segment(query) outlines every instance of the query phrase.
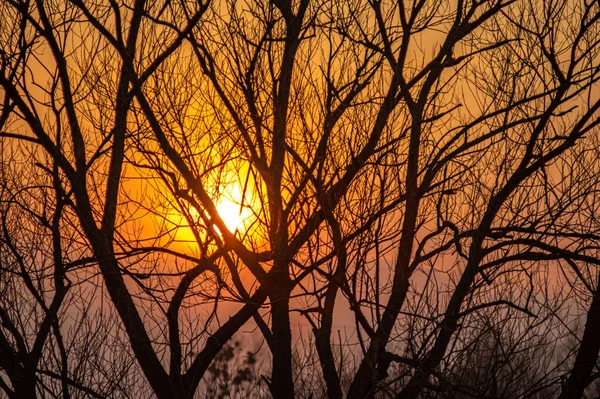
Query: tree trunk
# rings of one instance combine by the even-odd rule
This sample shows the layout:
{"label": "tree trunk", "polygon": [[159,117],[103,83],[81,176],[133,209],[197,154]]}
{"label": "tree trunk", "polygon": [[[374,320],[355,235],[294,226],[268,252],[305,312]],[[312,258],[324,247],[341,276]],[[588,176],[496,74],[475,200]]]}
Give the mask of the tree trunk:
{"label": "tree trunk", "polygon": [[[590,376],[597,361],[600,350],[600,289],[596,288],[593,299],[588,312],[584,332],[578,352],[572,369],[568,379],[561,392],[560,399],[577,399],[582,398],[584,392],[590,381]],[[600,287],[600,277],[597,286]]]}
{"label": "tree trunk", "polygon": [[[272,280],[273,284],[271,288],[272,328],[273,365],[271,391],[274,399],[294,398],[294,389],[292,367],[292,339],[289,312],[289,301],[291,290],[291,282],[287,273],[280,273],[280,275],[275,275]],[[280,269],[281,266],[276,263],[273,268]]]}
{"label": "tree trunk", "polygon": [[14,387],[15,398],[24,399],[36,399],[36,378],[35,373],[20,367],[17,375],[11,379]]}
{"label": "tree trunk", "polygon": [[323,374],[327,388],[328,398],[333,399],[341,399],[343,396],[338,375],[335,364],[333,352],[331,348],[330,337],[330,331],[319,330],[315,332],[315,342],[316,348],[320,361]]}

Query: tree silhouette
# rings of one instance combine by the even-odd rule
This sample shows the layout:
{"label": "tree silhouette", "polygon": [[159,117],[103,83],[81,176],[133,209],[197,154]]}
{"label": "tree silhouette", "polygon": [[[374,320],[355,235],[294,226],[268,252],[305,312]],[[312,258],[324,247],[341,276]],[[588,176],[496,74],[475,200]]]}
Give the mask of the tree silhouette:
{"label": "tree silhouette", "polygon": [[[312,338],[301,347],[306,357],[316,353],[320,374],[328,397],[467,397],[547,395],[579,399],[594,379],[600,344],[597,339],[599,310],[597,192],[600,169],[598,162],[600,2],[587,0],[393,1],[163,1],[5,0],[0,7],[0,92],[2,99],[0,118],[3,176],[2,285],[5,309],[27,306],[36,311],[3,315],[0,330],[2,389],[11,396],[87,394],[184,398],[226,394],[198,387],[224,372],[223,359],[233,358],[231,342],[236,334],[256,334],[263,340],[270,367],[244,379],[266,387],[276,399],[310,394],[297,344],[302,333],[297,324],[309,325]],[[63,335],[73,327],[69,314],[91,328],[92,309],[103,335],[121,343],[111,348],[96,337],[69,341],[127,361],[120,372],[107,360],[98,362],[105,376],[102,382],[77,374],[73,361],[89,362],[66,349]],[[526,359],[540,363],[528,382],[520,379]],[[17,247],[17,219],[30,232]],[[489,370],[471,369],[464,362],[487,360]],[[576,339],[579,343],[572,352],[555,349]],[[520,381],[524,389],[507,391],[507,381]],[[24,285],[30,296],[20,296],[16,283]],[[49,378],[63,385],[47,386]],[[491,382],[488,391],[476,385]],[[133,380],[140,371],[146,381]]]}

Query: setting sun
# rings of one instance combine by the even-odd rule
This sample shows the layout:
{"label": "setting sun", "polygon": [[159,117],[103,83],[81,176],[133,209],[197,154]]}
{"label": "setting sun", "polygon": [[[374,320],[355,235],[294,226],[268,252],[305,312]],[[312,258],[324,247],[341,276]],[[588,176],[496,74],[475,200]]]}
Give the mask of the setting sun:
{"label": "setting sun", "polygon": [[243,209],[240,213],[240,205],[228,200],[223,200],[217,204],[216,208],[221,218],[227,227],[231,232],[242,229],[244,224],[244,217],[247,210]]}
{"label": "setting sun", "polygon": [[250,215],[250,211],[245,203],[240,205],[240,200],[243,198],[242,191],[237,183],[232,183],[225,187],[221,196],[216,203],[216,208],[218,213],[230,232],[244,230],[245,222]]}

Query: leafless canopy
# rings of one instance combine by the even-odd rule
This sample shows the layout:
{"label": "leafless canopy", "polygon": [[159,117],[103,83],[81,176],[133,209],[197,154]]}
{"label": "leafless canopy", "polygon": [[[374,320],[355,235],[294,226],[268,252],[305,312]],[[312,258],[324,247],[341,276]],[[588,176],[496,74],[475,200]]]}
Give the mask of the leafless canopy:
{"label": "leafless canopy", "polygon": [[600,158],[600,4],[598,0],[343,0],[249,1],[224,0],[1,0],[0,9],[0,388],[6,397],[231,397],[581,398],[595,390],[600,342],[599,206]]}

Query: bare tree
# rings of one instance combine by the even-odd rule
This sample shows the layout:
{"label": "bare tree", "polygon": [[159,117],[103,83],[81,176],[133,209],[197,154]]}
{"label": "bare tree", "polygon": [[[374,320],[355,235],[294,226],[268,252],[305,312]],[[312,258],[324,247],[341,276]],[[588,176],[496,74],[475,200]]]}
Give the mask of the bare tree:
{"label": "bare tree", "polygon": [[[127,348],[109,357],[102,356],[115,341],[115,317],[97,306],[99,289],[90,281],[99,281],[94,259],[80,241],[80,237],[71,222],[72,217],[67,210],[68,197],[64,193],[56,165],[47,157],[35,154],[29,145],[2,147],[2,168],[0,179],[0,292],[0,353],[2,376],[0,387],[6,397],[15,398],[56,397],[104,397],[119,391],[133,368]],[[36,165],[23,163],[23,155],[37,158]],[[128,392],[134,384],[129,380],[126,384]]]}
{"label": "bare tree", "polygon": [[[57,242],[77,242],[74,253],[56,245],[43,256],[54,258],[53,307],[45,308],[46,300],[10,298],[10,302],[38,303],[42,347],[52,340],[60,349],[61,309],[77,306],[75,297],[65,303],[71,282],[63,257],[98,273],[80,287],[97,287],[99,304],[107,300],[119,317],[127,345],[118,349],[143,372],[148,386],[131,386],[161,398],[193,398],[226,343],[246,325],[260,332],[270,354],[271,370],[261,376],[274,398],[292,397],[300,386],[293,326],[301,319],[313,329],[307,353],[316,352],[328,397],[488,395],[454,374],[475,347],[495,359],[493,377],[514,381],[524,361],[502,363],[516,351],[531,360],[536,348],[551,344],[537,338],[541,331],[556,331],[557,339],[566,341],[576,320],[564,316],[569,306],[588,318],[563,387],[556,363],[542,368],[528,387],[509,393],[516,397],[562,390],[562,397],[581,397],[591,380],[600,347],[595,339],[598,311],[596,190],[600,169],[598,164],[600,5],[594,1],[495,0],[491,1],[300,1],[124,2],[6,0],[2,5],[0,86],[3,96],[0,137],[5,148],[32,147],[31,156],[16,156],[24,171],[40,169],[48,187],[35,196],[46,208],[12,193],[8,203],[29,214]],[[17,263],[25,251],[34,262],[36,248],[16,248],[7,229],[3,238]],[[10,362],[1,366],[16,391],[20,374]],[[64,355],[60,382],[74,380]],[[351,339],[335,333],[339,323],[352,330]],[[125,396],[127,377],[112,384]],[[21,354],[42,362],[44,350]],[[496,380],[495,395],[508,385]],[[88,381],[80,387],[100,393]],[[25,284],[32,272],[20,272]]]}

